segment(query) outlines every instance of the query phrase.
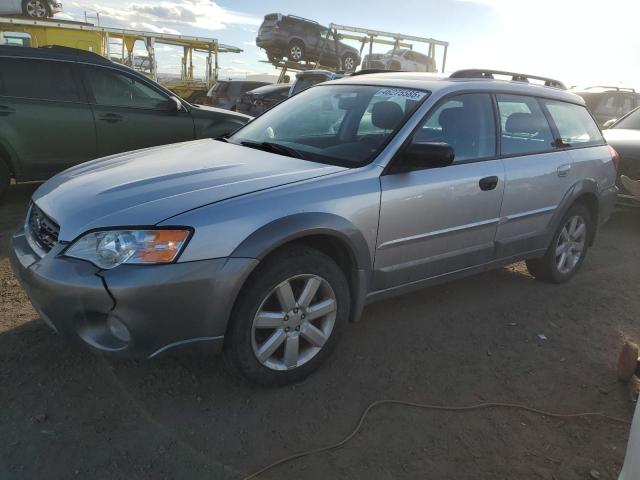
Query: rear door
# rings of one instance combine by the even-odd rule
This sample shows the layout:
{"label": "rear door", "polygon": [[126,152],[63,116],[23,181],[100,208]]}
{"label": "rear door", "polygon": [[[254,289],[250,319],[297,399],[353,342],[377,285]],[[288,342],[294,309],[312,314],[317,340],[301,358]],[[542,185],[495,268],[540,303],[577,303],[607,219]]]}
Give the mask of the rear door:
{"label": "rear door", "polygon": [[82,65],[84,80],[92,98],[90,98],[95,119],[99,155],[103,156],[147,147],[191,140],[195,139],[194,124],[191,115],[184,108],[177,112],[171,110],[169,96],[145,81],[133,75],[106,67]]}
{"label": "rear door", "polygon": [[548,229],[552,218],[571,186],[575,183],[576,175],[572,158],[567,152],[557,147],[559,142],[551,126],[542,101],[534,97],[515,95],[497,94],[496,98],[500,116],[501,138],[500,146],[505,168],[505,191],[501,214],[501,220],[496,239],[499,249],[498,254],[502,259],[546,248],[548,240]]}
{"label": "rear door", "polygon": [[17,156],[19,180],[45,179],[68,167],[96,157],[96,137],[93,116],[71,62],[42,60],[0,58],[0,142]]}
{"label": "rear door", "polygon": [[502,162],[496,155],[496,125],[491,95],[484,93],[471,93],[448,98],[431,111],[410,140],[416,142],[444,142],[452,146],[455,152],[454,163],[447,167],[388,174],[381,176],[381,202],[379,231],[375,258],[374,289],[380,290],[482,265],[493,259],[494,245],[504,187],[504,170]]}

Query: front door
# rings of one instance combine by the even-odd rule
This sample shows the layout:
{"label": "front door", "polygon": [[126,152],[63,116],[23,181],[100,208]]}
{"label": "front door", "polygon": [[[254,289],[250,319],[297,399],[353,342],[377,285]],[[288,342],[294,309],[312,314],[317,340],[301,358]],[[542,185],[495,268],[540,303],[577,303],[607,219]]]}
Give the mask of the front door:
{"label": "front door", "polygon": [[165,93],[139,78],[111,68],[95,66],[83,66],[84,80],[92,97],[92,107],[96,125],[99,155],[104,156],[122,152],[154,146],[193,140],[195,137],[193,120],[189,112],[184,109],[177,112],[171,110],[169,97]]}
{"label": "front door", "polygon": [[41,180],[69,167],[96,157],[96,137],[92,112],[85,98],[71,62],[1,58],[0,63],[0,142],[6,149],[15,153],[18,165],[18,180]]}
{"label": "front door", "polygon": [[490,94],[474,93],[451,97],[433,108],[410,141],[417,142],[445,142],[452,146],[455,152],[454,164],[446,167],[383,175],[381,179],[382,192],[379,231],[375,257],[374,290],[381,290],[481,265],[491,260],[494,254],[494,244],[504,186],[504,169],[502,161],[496,158],[496,132],[492,101]]}

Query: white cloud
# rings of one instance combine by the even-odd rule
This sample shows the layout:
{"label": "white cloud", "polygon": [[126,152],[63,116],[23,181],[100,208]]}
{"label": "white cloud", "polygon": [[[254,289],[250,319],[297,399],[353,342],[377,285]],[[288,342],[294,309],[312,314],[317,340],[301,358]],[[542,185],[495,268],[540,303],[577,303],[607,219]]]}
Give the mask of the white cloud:
{"label": "white cloud", "polygon": [[227,9],[210,0],[167,0],[163,1],[141,0],[131,2],[124,0],[78,0],[65,3],[65,16],[84,21],[84,12],[100,13],[101,24],[111,26],[149,30],[157,32],[175,33],[180,26],[193,27],[208,30],[221,30],[230,25],[238,25],[250,28],[260,25],[262,19],[251,15]]}

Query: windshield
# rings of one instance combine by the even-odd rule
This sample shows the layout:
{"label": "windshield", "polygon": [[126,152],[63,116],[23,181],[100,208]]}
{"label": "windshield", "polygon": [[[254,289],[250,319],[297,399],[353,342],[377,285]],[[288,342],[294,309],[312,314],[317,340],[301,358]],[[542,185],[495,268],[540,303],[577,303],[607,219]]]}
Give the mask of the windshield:
{"label": "windshield", "polygon": [[371,86],[341,85],[321,85],[305,91],[287,100],[253,121],[229,138],[229,142],[254,146],[266,144],[278,145],[296,153],[302,159],[354,167],[364,165],[373,159],[430,93],[420,90]]}
{"label": "windshield", "polygon": [[640,130],[640,109],[636,109],[630,113],[625,117],[615,124],[612,128]]}

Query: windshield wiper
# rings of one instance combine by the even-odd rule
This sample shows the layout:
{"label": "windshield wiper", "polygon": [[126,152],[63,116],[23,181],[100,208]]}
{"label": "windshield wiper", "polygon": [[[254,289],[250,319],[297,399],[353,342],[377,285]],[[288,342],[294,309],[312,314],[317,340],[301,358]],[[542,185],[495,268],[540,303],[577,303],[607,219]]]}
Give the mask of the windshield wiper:
{"label": "windshield wiper", "polygon": [[305,159],[301,152],[290,147],[275,143],[271,142],[262,142],[240,141],[241,145],[270,152],[272,153],[276,153],[291,157],[301,159]]}
{"label": "windshield wiper", "polygon": [[214,138],[214,140],[219,141],[226,143],[229,143],[229,140],[224,136],[221,136]]}

